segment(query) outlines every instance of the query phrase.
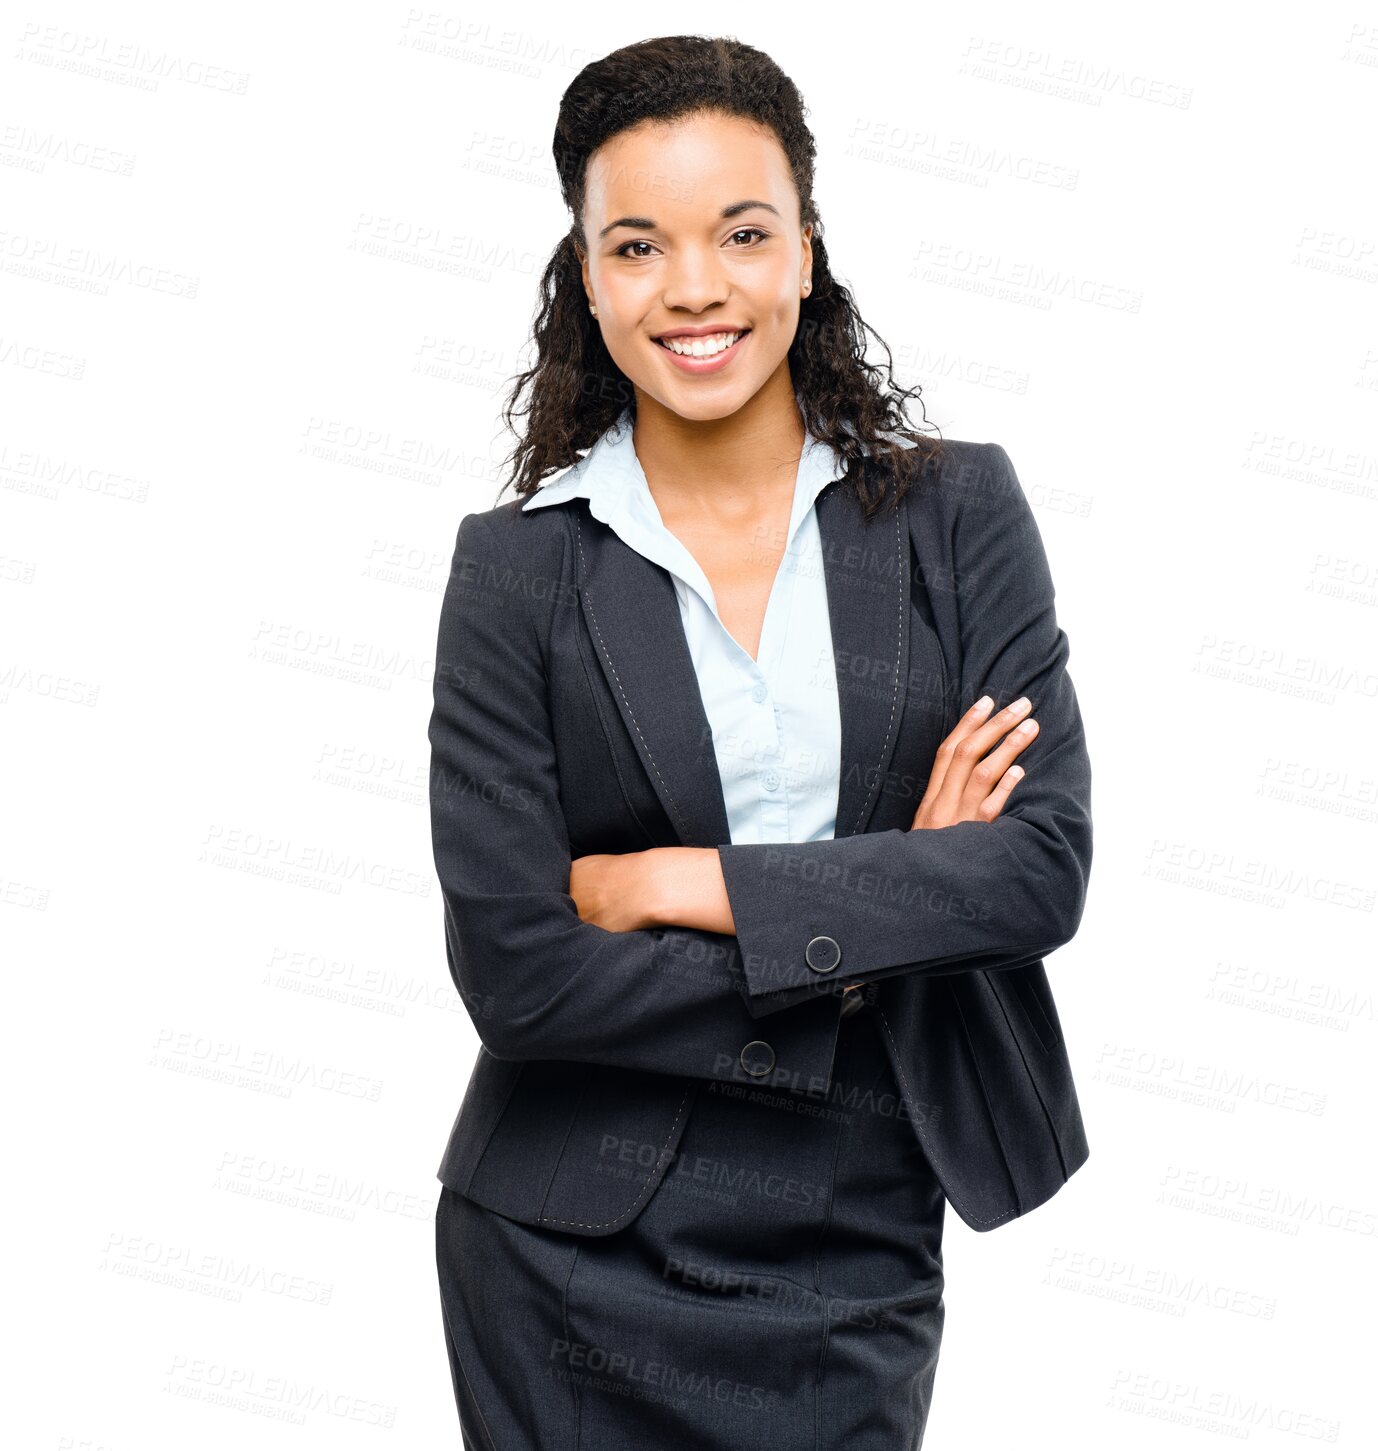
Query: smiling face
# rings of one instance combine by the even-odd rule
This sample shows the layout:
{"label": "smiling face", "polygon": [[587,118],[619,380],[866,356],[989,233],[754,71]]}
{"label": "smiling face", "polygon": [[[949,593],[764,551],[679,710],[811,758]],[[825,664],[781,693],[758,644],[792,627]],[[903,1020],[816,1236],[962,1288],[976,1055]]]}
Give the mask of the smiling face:
{"label": "smiling face", "polygon": [[774,134],[739,118],[714,113],[672,123],[643,123],[608,140],[588,161],[583,223],[590,251],[583,261],[583,282],[609,353],[636,389],[639,408],[645,395],[685,419],[704,421],[728,418],[786,366],[812,269],[811,226],[801,227],[798,200],[784,152]]}

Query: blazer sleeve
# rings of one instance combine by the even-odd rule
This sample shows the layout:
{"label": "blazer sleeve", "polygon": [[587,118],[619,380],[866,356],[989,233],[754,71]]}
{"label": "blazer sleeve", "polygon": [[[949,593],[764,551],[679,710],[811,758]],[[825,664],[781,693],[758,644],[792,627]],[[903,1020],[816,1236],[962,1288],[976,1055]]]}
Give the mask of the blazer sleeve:
{"label": "blazer sleeve", "polygon": [[1000,709],[1027,694],[1040,732],[1017,758],[1026,773],[994,822],[964,822],[940,829],[891,829],[808,843],[723,845],[718,848],[755,1018],[795,1005],[812,993],[908,973],[1011,968],[1038,960],[1072,938],[1082,918],[1092,858],[1091,773],[1080,710],[1067,668],[1069,641],[1056,620],[1053,582],[1040,532],[1011,462],[1001,445],[985,444],[985,465],[958,497],[952,525],[961,653],[959,711],[989,692]]}
{"label": "blazer sleeve", "polygon": [[480,515],[470,514],[461,523],[440,619],[430,724],[430,813],[435,864],[442,892],[448,968],[484,1046],[498,1059],[583,1061],[713,1080],[759,1083],[808,1094],[827,1089],[839,1015],[836,999],[802,1004],[771,1027],[773,1069],[761,1076],[762,1050],[753,1050],[757,1075],[748,1077],[738,1060],[747,1043],[759,1043],[735,937],[678,927],[613,932],[583,921],[569,892],[570,838],[562,809],[543,652],[528,599],[532,576],[512,566],[496,530]]}

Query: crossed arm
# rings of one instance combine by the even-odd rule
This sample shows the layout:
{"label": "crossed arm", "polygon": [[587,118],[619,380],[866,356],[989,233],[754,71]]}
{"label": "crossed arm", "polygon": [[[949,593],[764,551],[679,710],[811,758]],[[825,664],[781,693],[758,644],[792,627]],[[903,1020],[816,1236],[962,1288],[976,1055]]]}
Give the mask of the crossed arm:
{"label": "crossed arm", "polygon": [[[988,466],[963,495],[953,519],[961,645],[960,700],[1028,698],[1040,729],[1019,751],[1025,776],[994,819],[962,818],[932,829],[889,830],[809,843],[723,845],[711,850],[664,848],[614,859],[621,867],[600,880],[596,859],[573,859],[563,816],[541,649],[529,602],[500,583],[519,574],[488,521],[474,514],[462,521],[440,625],[432,720],[431,824],[451,972],[485,1045],[498,1057],[592,1061],[709,1078],[730,1076],[757,1019],[779,1013],[770,1035],[780,1058],[827,1073],[839,990],[902,973],[1012,967],[1040,958],[1072,937],[1081,918],[1091,859],[1090,768],[1044,549],[1031,510],[1002,447],[985,445]],[[823,977],[806,962],[806,945],[822,934],[840,945],[840,962]],[[1003,710],[976,730],[1009,731]]]}
{"label": "crossed arm", "polygon": [[[736,936],[738,930],[718,848],[666,847],[629,853],[585,855],[572,862],[570,892],[582,918],[612,931],[632,931],[650,927],[677,926]],[[936,830],[964,821],[994,821],[1025,772],[1013,760],[1033,741],[1039,729],[1026,696],[993,715],[994,701],[987,694],[968,710],[939,748],[922,801],[916,811],[910,830]]]}
{"label": "crossed arm", "polygon": [[[962,496],[953,524],[961,655],[958,700],[974,702],[942,745],[912,827],[807,843],[722,845],[712,850],[660,848],[626,858],[582,858],[573,864],[570,888],[583,913],[613,912],[626,926],[671,925],[734,934],[739,944],[749,1003],[757,1017],[792,1006],[821,991],[832,992],[903,973],[1009,968],[1037,960],[1072,938],[1082,917],[1092,856],[1091,775],[1079,706],[1066,665],[1070,650],[1056,619],[1054,587],[1037,524],[1004,448],[986,444],[989,466]],[[837,944],[811,966],[807,945],[818,936]]]}

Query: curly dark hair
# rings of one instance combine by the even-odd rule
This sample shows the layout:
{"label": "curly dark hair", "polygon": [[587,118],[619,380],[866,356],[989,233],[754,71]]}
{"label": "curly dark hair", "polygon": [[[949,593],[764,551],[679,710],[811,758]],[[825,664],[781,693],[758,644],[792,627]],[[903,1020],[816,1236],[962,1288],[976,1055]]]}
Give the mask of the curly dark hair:
{"label": "curly dark hair", "polygon": [[[712,112],[741,118],[770,129],[782,144],[800,201],[801,226],[813,222],[811,285],[787,359],[803,423],[813,435],[836,449],[849,468],[869,454],[891,479],[896,500],[942,449],[942,440],[910,428],[905,402],[921,392],[895,385],[890,349],[862,319],[847,288],[832,275],[813,189],[816,150],[801,93],[774,61],[761,51],[731,38],[673,36],[653,38],[618,49],[582,68],[562,96],[552,148],[563,194],[574,221],[545,266],[535,324],[536,364],[517,376],[502,415],[514,435],[513,416],[530,417],[528,429],[506,461],[513,471],[503,486],[528,497],[548,474],[571,465],[629,408],[635,418],[635,390],[607,350],[581,285],[581,257],[589,251],[582,222],[588,159],[607,140],[645,120],[667,122]],[[850,475],[868,518],[878,511],[888,492],[858,466]],[[878,338],[887,358],[884,370],[866,361],[864,331]],[[912,449],[881,436],[888,433],[910,440]],[[529,404],[517,407],[525,389],[530,388]]]}

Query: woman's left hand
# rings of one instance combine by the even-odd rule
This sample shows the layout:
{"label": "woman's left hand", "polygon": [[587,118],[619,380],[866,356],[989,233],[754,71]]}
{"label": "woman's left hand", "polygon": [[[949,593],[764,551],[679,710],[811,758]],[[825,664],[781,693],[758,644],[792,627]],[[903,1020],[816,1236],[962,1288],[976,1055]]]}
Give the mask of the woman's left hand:
{"label": "woman's left hand", "polygon": [[[677,848],[655,848],[622,854],[590,854],[572,860],[569,891],[581,919],[606,930],[622,932],[673,924],[723,934],[736,932],[716,850]],[[844,992],[865,987],[865,982],[850,985]]]}
{"label": "woman's left hand", "polygon": [[569,895],[573,898],[581,919],[610,931],[625,932],[655,925],[647,907],[644,851],[620,854],[591,854],[574,859],[571,864]]}

